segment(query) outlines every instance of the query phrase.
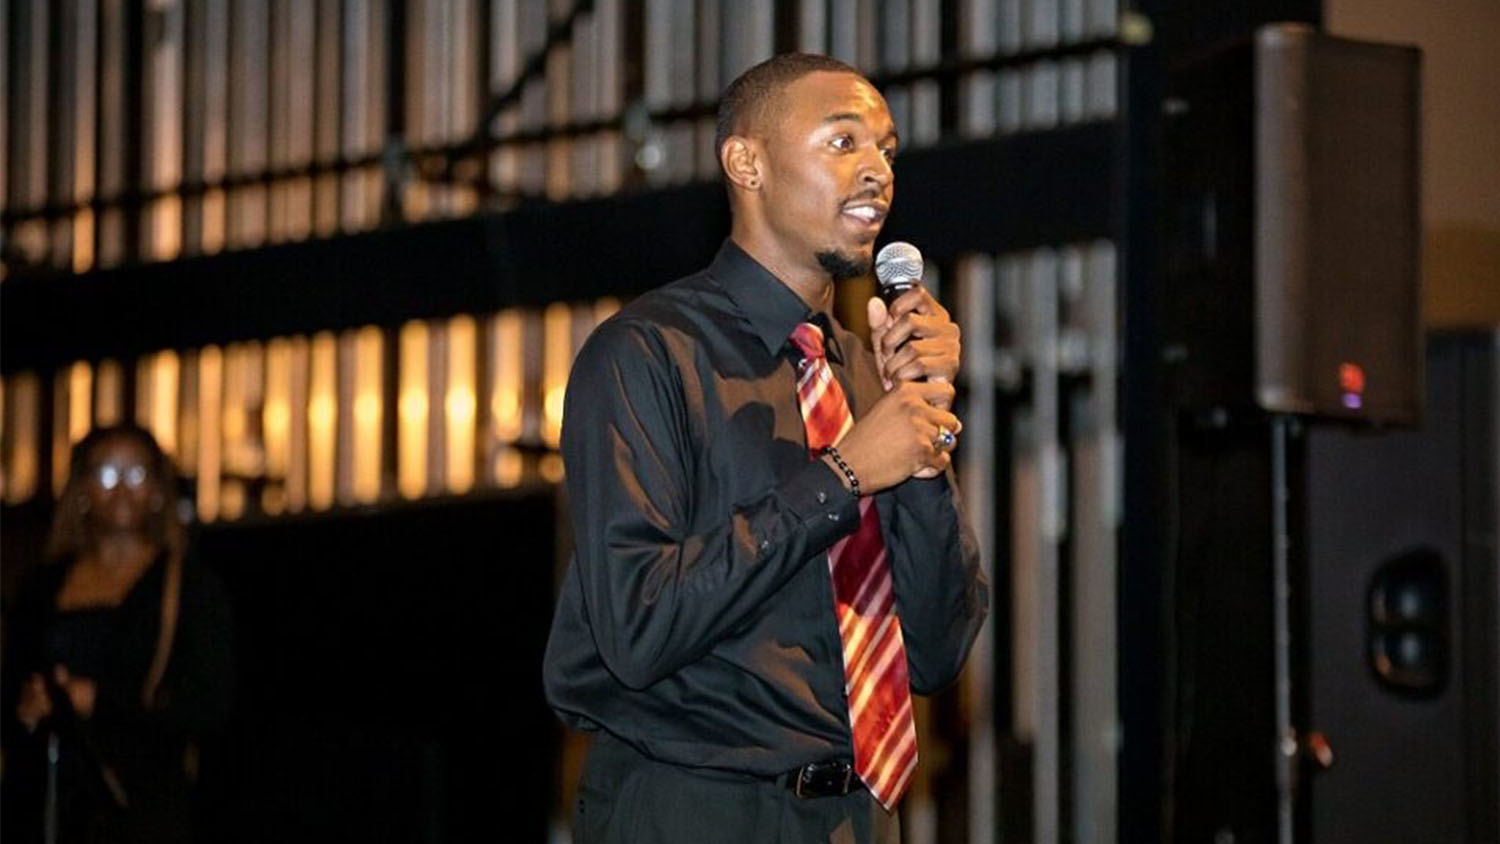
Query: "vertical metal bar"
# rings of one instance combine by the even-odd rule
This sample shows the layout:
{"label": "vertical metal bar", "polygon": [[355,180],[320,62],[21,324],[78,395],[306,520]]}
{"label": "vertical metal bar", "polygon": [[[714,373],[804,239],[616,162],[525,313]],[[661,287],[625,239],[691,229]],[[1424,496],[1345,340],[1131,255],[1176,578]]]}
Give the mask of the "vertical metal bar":
{"label": "vertical metal bar", "polygon": [[1101,50],[1089,58],[1085,74],[1085,93],[1084,114],[1086,119],[1101,120],[1113,120],[1119,111],[1118,100],[1119,81],[1117,70],[1117,56],[1113,50]]}
{"label": "vertical metal bar", "polygon": [[[959,105],[958,124],[960,134],[970,138],[990,135],[995,129],[995,107],[994,74],[988,71],[974,71],[959,78]],[[962,0],[959,12],[959,55],[964,58],[982,58],[992,54],[996,47],[996,32],[993,23],[996,13],[996,0]]]}
{"label": "vertical metal bar", "polygon": [[1119,0],[1088,0],[1088,6],[1085,25],[1087,35],[1099,38],[1109,37],[1115,34],[1118,26],[1118,19],[1120,15]]}
{"label": "vertical metal bar", "polygon": [[1291,722],[1291,692],[1290,563],[1288,460],[1287,438],[1292,419],[1284,414],[1272,418],[1272,509],[1274,662],[1275,680],[1277,827],[1279,844],[1292,844],[1295,790],[1295,765],[1297,750],[1297,738]]}
{"label": "vertical metal bar", "polygon": [[[122,168],[124,125],[124,29],[124,0],[101,0],[99,17],[96,73],[99,104],[95,143],[95,184],[98,192],[105,195],[116,195],[125,189]],[[96,222],[96,257],[99,264],[105,266],[119,263],[124,257],[122,208],[116,207],[102,210]]]}
{"label": "vertical metal bar", "polygon": [[[644,101],[648,111],[657,111],[673,105],[672,77],[674,72],[672,61],[674,37],[672,24],[674,0],[645,0],[643,51]],[[664,160],[668,154],[667,131],[653,126],[646,129],[636,161],[645,173],[648,184],[659,185],[669,181],[669,168]]]}
{"label": "vertical metal bar", "polygon": [[[697,0],[695,82],[693,96],[683,102],[710,102],[716,100],[722,85],[732,78],[730,68],[739,67],[744,42],[749,33],[734,27],[743,25],[745,1],[726,5],[718,0]],[[692,131],[693,176],[699,179],[710,179],[718,172],[719,166],[712,140],[715,134],[714,121],[708,117],[693,122]]]}
{"label": "vertical metal bar", "polygon": [[[305,166],[313,161],[315,108],[315,74],[310,70],[316,66],[316,6],[307,2],[294,2],[285,11],[288,64],[296,70],[291,76],[286,102],[283,160],[293,166]],[[284,221],[283,236],[293,240],[305,239],[311,234],[313,223],[313,186],[310,177],[298,177],[285,187]]]}
{"label": "vertical metal bar", "polygon": [[[519,2],[517,25],[519,53],[522,65],[545,46],[547,26],[546,2]],[[527,144],[518,151],[517,189],[529,195],[541,194],[546,189],[546,173],[544,149],[539,144]],[[518,128],[522,130],[543,128],[547,119],[547,79],[531,79],[526,82],[522,90]]]}
{"label": "vertical metal bar", "polygon": [[[1039,576],[1044,538],[1043,529],[1040,454],[1037,432],[1037,413],[1035,404],[1018,404],[1011,409],[1010,542],[1010,700],[1011,723],[1006,725],[1016,744],[1035,749],[1039,726],[1036,708],[1041,668],[1038,661],[1038,628]],[[996,260],[997,296],[1012,306],[1006,310],[1014,315],[1011,346],[1021,367],[1030,363],[1035,343],[1031,336],[1040,330],[1032,316],[1029,257],[1012,253]],[[1035,793],[1036,767],[1034,751],[1029,766],[1020,761],[1004,770],[1014,781],[1032,783],[1030,791]],[[1007,808],[1007,816],[1033,815],[1034,805]],[[1007,790],[1021,795],[1027,793],[1025,785]]]}
{"label": "vertical metal bar", "polygon": [[[272,0],[270,6],[268,136],[267,162],[272,169],[284,169],[291,164],[292,83],[294,78],[303,78],[301,68],[293,69],[292,60],[294,33],[292,26],[294,9],[307,7],[307,3]],[[267,217],[267,240],[272,243],[282,242],[289,237],[290,209],[290,180],[277,180],[269,185]]]}
{"label": "vertical metal bar", "polygon": [[[918,67],[930,67],[938,64],[942,57],[943,5],[941,0],[911,0],[911,63]],[[937,142],[941,134],[941,95],[940,82],[935,79],[917,81],[912,86],[912,110],[910,140],[908,144],[914,147],[926,146]]]}
{"label": "vertical metal bar", "polygon": [[[422,89],[420,129],[417,138],[421,145],[438,145],[446,140],[452,115],[451,107],[453,98],[451,68],[453,39],[450,3],[446,0],[424,0],[419,39],[420,59],[418,80]],[[429,183],[422,187],[428,198],[424,217],[446,217],[450,210],[448,191],[443,184]]]}
{"label": "vertical metal bar", "polygon": [[1067,58],[1059,62],[1060,70],[1058,104],[1058,121],[1065,125],[1078,123],[1085,118],[1085,94],[1086,64],[1082,58]]}
{"label": "vertical metal bar", "polygon": [[[694,0],[674,0],[668,27],[671,39],[669,43],[671,76],[668,81],[671,105],[678,107],[691,106],[697,99],[695,67],[699,54],[719,49],[718,43],[700,45],[695,36],[700,13]],[[692,180],[696,174],[696,128],[691,121],[680,120],[666,126],[666,158],[663,169],[668,182],[678,183]]]}
{"label": "vertical metal bar", "polygon": [[49,730],[47,735],[46,750],[46,795],[44,803],[43,840],[46,844],[54,844],[58,839],[58,807],[59,793],[58,772],[60,764],[60,740],[55,730]]}
{"label": "vertical metal bar", "polygon": [[[71,148],[75,142],[76,125],[74,119],[76,84],[71,56],[76,52],[74,19],[75,7],[73,3],[61,2],[50,9],[46,40],[48,96],[47,110],[49,149],[45,157],[46,194],[48,202],[67,202],[73,198],[73,157],[55,152]],[[44,247],[49,265],[58,271],[72,265],[72,219],[42,222]]]}
{"label": "vertical metal bar", "polygon": [[798,49],[803,52],[822,53],[829,51],[828,28],[828,15],[827,0],[800,0],[798,17]]}
{"label": "vertical metal bar", "polygon": [[830,8],[828,18],[828,53],[837,59],[856,66],[859,60],[859,53],[857,22],[857,0],[830,0]]}
{"label": "vertical metal bar", "polygon": [[[453,143],[472,136],[477,122],[480,99],[482,64],[481,45],[484,40],[481,13],[476,0],[452,0],[450,31],[453,47],[448,73],[451,78],[450,87],[449,116],[444,142]],[[456,186],[450,189],[454,213],[460,216],[474,212],[477,198],[476,192],[466,183],[462,186]]]}
{"label": "vertical metal bar", "polygon": [[[229,0],[204,0],[205,34],[205,79],[203,159],[202,176],[210,181],[221,179],[228,173],[230,128],[229,95],[230,15]],[[203,197],[203,252],[215,252],[224,247],[228,237],[229,199],[223,190],[214,190]]]}
{"label": "vertical metal bar", "polygon": [[[231,172],[240,175],[262,172],[267,165],[268,59],[269,6],[266,0],[238,0],[233,4],[234,20],[231,31],[230,116],[229,151]],[[264,185],[252,184],[236,189],[229,200],[228,240],[231,245],[242,248],[261,245],[265,240],[268,202]]]}
{"label": "vertical metal bar", "polygon": [[[10,134],[11,122],[10,117],[12,108],[17,108],[18,99],[10,86],[11,64],[18,51],[18,45],[12,43],[10,25],[11,6],[9,0],[0,0],[0,47],[4,47],[4,55],[0,57],[0,212],[11,207],[10,180],[11,168],[18,166],[15,143]],[[0,261],[0,279],[5,278],[5,263]],[[8,239],[9,231],[0,233]]]}
{"label": "vertical metal bar", "polygon": [[[547,51],[545,66],[546,123],[553,127],[565,125],[569,118],[569,102],[571,90],[570,59],[573,49],[570,43],[564,42],[544,47]],[[573,140],[567,137],[556,137],[546,142],[546,191],[548,198],[557,201],[566,199],[572,190],[571,151]],[[552,0],[550,5],[556,18],[565,15],[564,0]]]}
{"label": "vertical metal bar", "polygon": [[[331,162],[340,156],[341,121],[342,105],[340,74],[342,63],[342,0],[319,0],[316,11],[316,43],[314,73],[313,155],[318,161]],[[314,187],[313,232],[325,238],[336,232],[341,214],[339,177],[333,173],[317,176]]]}
{"label": "vertical metal bar", "polygon": [[[387,30],[392,24],[391,6],[401,0],[373,0],[364,37],[368,46],[364,71],[367,102],[363,126],[363,153],[368,155],[384,150],[388,121],[388,101],[385,84],[390,72],[388,59],[394,40]],[[362,229],[369,229],[380,225],[384,207],[400,207],[401,196],[394,196],[387,202],[386,191],[399,189],[402,180],[394,180],[388,185],[388,172],[393,168],[404,178],[403,164],[398,151],[387,150],[384,164],[364,168],[356,176],[363,181],[365,195],[363,207],[359,209]]]}
{"label": "vertical metal bar", "polygon": [[1058,30],[1060,43],[1075,43],[1084,39],[1086,25],[1085,4],[1086,0],[1060,0],[1060,6],[1058,12]]}
{"label": "vertical metal bar", "polygon": [[879,67],[880,61],[879,25],[880,19],[878,7],[883,0],[856,0],[854,16],[855,34],[855,60],[851,63],[860,68],[869,70]]}
{"label": "vertical metal bar", "polygon": [[1058,544],[1066,531],[1065,457],[1059,441],[1060,403],[1057,358],[1058,336],[1058,271],[1056,254],[1048,248],[1033,252],[1029,271],[1032,371],[1034,430],[1039,465],[1040,543],[1037,556],[1036,657],[1037,672],[1033,703],[1035,720],[1034,815],[1034,844],[1050,844],[1060,840],[1060,774],[1062,750],[1060,743],[1061,598]]}
{"label": "vertical metal bar", "polygon": [[447,474],[447,411],[444,400],[448,390],[448,342],[446,321],[438,319],[428,320],[427,387],[427,468],[425,494],[429,496],[441,495],[445,490]]}
{"label": "vertical metal bar", "polygon": [[[152,45],[150,84],[154,115],[150,144],[151,186],[169,192],[181,185],[183,170],[182,128],[184,105],[184,85],[185,0],[154,0],[153,16],[160,26]],[[182,205],[180,193],[171,193],[156,202],[150,213],[149,230],[151,240],[150,253],[156,260],[171,260],[180,256],[182,249]]]}
{"label": "vertical metal bar", "polygon": [[[580,122],[588,120],[599,114],[599,78],[600,26],[597,10],[580,16],[574,23],[571,50],[569,112],[570,121]],[[596,136],[578,136],[572,140],[569,165],[572,175],[571,196],[593,195],[599,192],[598,143]]]}
{"label": "vertical metal bar", "polygon": [[356,329],[346,329],[338,335],[336,357],[336,402],[337,406],[335,444],[336,463],[335,476],[335,499],[338,505],[351,506],[357,502],[357,440],[356,399],[358,387],[359,354]]}
{"label": "vertical metal bar", "polygon": [[[623,111],[625,100],[624,0],[598,0],[594,14],[597,25],[597,87],[596,116],[603,118],[616,116]],[[602,133],[598,143],[599,171],[597,187],[600,193],[610,194],[619,190],[622,185],[625,171],[624,151],[619,130],[610,129]]]}
{"label": "vertical metal bar", "polygon": [[1026,89],[1024,101],[1023,127],[1028,130],[1047,130],[1055,127],[1059,120],[1059,74],[1057,62],[1049,60],[1042,60],[1034,63],[1023,71]]}
{"label": "vertical metal bar", "polygon": [[1059,39],[1059,0],[1028,0],[1027,9],[1026,32],[1024,38],[1027,47],[1042,49],[1055,46]]}
{"label": "vertical metal bar", "polygon": [[[346,0],[342,27],[342,61],[339,111],[340,115],[340,152],[344,158],[358,157],[367,151],[365,133],[371,94],[367,72],[369,45],[368,37],[372,0]],[[343,231],[357,231],[363,227],[367,196],[367,184],[362,172],[350,171],[343,174],[340,195],[340,226]]]}
{"label": "vertical metal bar", "polygon": [[[879,36],[877,66],[883,71],[902,71],[910,67],[912,56],[912,12],[910,0],[886,0],[881,5],[877,22]],[[884,93],[895,125],[901,138],[911,138],[915,136],[912,125],[912,95],[910,86],[889,86]]]}
{"label": "vertical metal bar", "polygon": [[1076,398],[1073,415],[1074,516],[1072,530],[1072,643],[1073,745],[1071,753],[1073,807],[1072,840],[1080,842],[1113,842],[1116,838],[1116,777],[1119,730],[1116,703],[1116,594],[1117,534],[1120,521],[1119,438],[1116,426],[1116,315],[1115,252],[1111,243],[1102,242],[1077,250],[1083,286],[1079,303],[1082,319],[1072,327],[1087,341],[1088,390]]}
{"label": "vertical metal bar", "polygon": [[[92,201],[96,193],[96,179],[98,96],[98,0],[78,0],[76,21],[75,90],[76,109],[74,139],[75,177],[72,194],[76,202]],[[93,267],[96,260],[95,244],[98,221],[96,213],[92,209],[75,214],[76,225],[74,232],[74,271],[81,272]]]}
{"label": "vertical metal bar", "polygon": [[[185,182],[202,180],[205,133],[205,50],[206,42],[204,22],[206,7],[200,3],[188,3],[184,15],[182,109],[181,132],[179,142],[182,151],[181,176]],[[182,197],[182,252],[187,255],[200,254],[202,247],[204,202],[201,195],[193,194]]]}
{"label": "vertical metal bar", "polygon": [[[490,91],[506,90],[511,87],[518,75],[522,62],[519,22],[518,0],[493,0],[491,12],[491,65],[488,83]],[[519,155],[513,147],[506,146],[495,150],[491,155],[491,167],[493,186],[502,194],[513,192],[518,189]],[[502,112],[486,130],[501,134],[512,132],[519,126],[519,109],[514,105]]]}
{"label": "vertical metal bar", "polygon": [[[972,516],[977,541],[992,584],[996,576],[994,561],[999,557],[993,521],[979,515],[994,512],[996,493],[996,442],[998,410],[996,374],[995,277],[993,258],[976,255],[960,259],[956,273],[959,292],[959,320],[965,331],[963,376],[968,385],[965,409],[965,431],[960,474],[966,508]],[[971,714],[968,753],[968,829],[970,844],[992,844],[997,828],[996,732],[994,697],[995,637],[1010,638],[992,621],[977,639],[966,667],[965,707]]]}

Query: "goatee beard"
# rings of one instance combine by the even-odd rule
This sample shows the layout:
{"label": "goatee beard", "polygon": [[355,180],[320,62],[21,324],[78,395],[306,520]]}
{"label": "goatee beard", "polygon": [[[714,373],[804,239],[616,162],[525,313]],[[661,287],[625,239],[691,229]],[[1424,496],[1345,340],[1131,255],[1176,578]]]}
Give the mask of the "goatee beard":
{"label": "goatee beard", "polygon": [[866,275],[871,271],[871,261],[846,255],[833,250],[825,250],[817,253],[816,257],[821,268],[828,272],[834,282],[840,282]]}

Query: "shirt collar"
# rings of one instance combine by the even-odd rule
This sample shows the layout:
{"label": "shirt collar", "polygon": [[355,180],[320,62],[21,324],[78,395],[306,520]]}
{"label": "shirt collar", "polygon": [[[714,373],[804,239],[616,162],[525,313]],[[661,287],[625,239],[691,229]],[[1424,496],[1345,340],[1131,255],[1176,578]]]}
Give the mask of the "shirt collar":
{"label": "shirt collar", "polygon": [[789,347],[790,334],[797,324],[807,321],[817,323],[825,335],[825,347],[828,357],[835,362],[843,363],[843,356],[831,316],[823,313],[813,313],[796,293],[731,240],[727,238],[707,272],[726,292],[771,355],[778,355]]}

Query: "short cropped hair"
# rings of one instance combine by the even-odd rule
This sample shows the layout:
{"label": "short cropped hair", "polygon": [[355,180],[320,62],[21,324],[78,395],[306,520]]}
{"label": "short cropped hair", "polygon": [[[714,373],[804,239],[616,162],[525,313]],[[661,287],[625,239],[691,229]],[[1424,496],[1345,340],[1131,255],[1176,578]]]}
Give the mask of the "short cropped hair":
{"label": "short cropped hair", "polygon": [[730,83],[721,98],[717,114],[715,145],[715,154],[721,154],[723,145],[729,138],[765,116],[783,89],[807,74],[820,71],[841,72],[862,75],[855,68],[839,60],[822,55],[802,53],[786,53],[775,56],[748,69]]}

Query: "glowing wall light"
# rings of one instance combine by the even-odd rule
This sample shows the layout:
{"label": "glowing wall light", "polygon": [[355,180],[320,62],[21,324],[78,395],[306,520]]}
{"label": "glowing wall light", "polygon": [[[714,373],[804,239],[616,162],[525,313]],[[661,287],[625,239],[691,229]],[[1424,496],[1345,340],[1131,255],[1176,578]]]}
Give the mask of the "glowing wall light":
{"label": "glowing wall light", "polygon": [[338,410],[337,405],[337,338],[330,332],[323,332],[314,336],[311,341],[307,409],[308,437],[307,455],[308,473],[308,503],[314,510],[323,510],[333,506],[335,495]]}
{"label": "glowing wall light", "polygon": [[94,424],[101,427],[115,425],[122,421],[124,382],[122,367],[118,361],[106,358],[98,364],[94,381]]}
{"label": "glowing wall light", "polygon": [[492,432],[495,443],[492,471],[494,483],[502,487],[513,487],[520,483],[524,466],[522,454],[515,446],[523,433],[524,425],[523,393],[525,368],[524,321],[521,312],[509,310],[498,314],[490,321],[490,405]]}
{"label": "glowing wall light", "polygon": [[288,511],[295,513],[300,512],[306,507],[309,484],[309,414],[305,412],[310,403],[310,345],[306,336],[295,336],[288,343],[288,385],[289,429],[287,453],[286,504]]}
{"label": "glowing wall light", "polygon": [[449,319],[447,330],[447,382],[444,406],[446,426],[446,477],[448,491],[457,494],[468,492],[474,484],[476,418],[476,396],[477,330],[475,320],[466,314]]}
{"label": "glowing wall light", "polygon": [[198,396],[197,500],[200,519],[213,522],[219,515],[222,460],[223,352],[216,346],[207,346],[200,350],[198,357]]}
{"label": "glowing wall light", "polygon": [[546,308],[544,315],[543,392],[543,414],[541,436],[544,444],[551,448],[557,448],[559,444],[567,378],[573,355],[572,324],[572,312],[566,304],[554,303]]}
{"label": "glowing wall light", "polygon": [[136,422],[151,432],[166,453],[180,460],[177,432],[180,368],[178,355],[169,349],[141,357],[136,364]]}
{"label": "glowing wall light", "polygon": [[428,402],[428,368],[429,332],[426,324],[421,321],[410,321],[401,328],[399,340],[398,458],[398,489],[401,495],[410,499],[418,498],[425,492],[427,482]]}
{"label": "glowing wall light", "polygon": [[291,461],[291,430],[292,424],[291,384],[292,348],[288,338],[276,338],[269,341],[266,348],[265,396],[261,419],[266,481],[262,489],[261,510],[269,515],[278,515],[288,508],[287,480]]}
{"label": "glowing wall light", "polygon": [[380,498],[382,473],[383,335],[379,328],[372,326],[360,328],[354,338],[356,371],[354,389],[353,414],[354,498],[361,503],[373,503]]}
{"label": "glowing wall light", "polygon": [[87,434],[91,421],[92,371],[86,362],[79,361],[58,372],[54,378],[53,399],[54,412],[52,438],[52,483],[54,496],[61,495],[66,482],[72,445]]}
{"label": "glowing wall light", "polygon": [[38,474],[38,456],[41,452],[40,431],[41,389],[39,377],[33,373],[20,373],[7,380],[5,386],[4,428],[5,438],[5,471],[4,500],[9,503],[18,503],[31,499],[36,493]]}

